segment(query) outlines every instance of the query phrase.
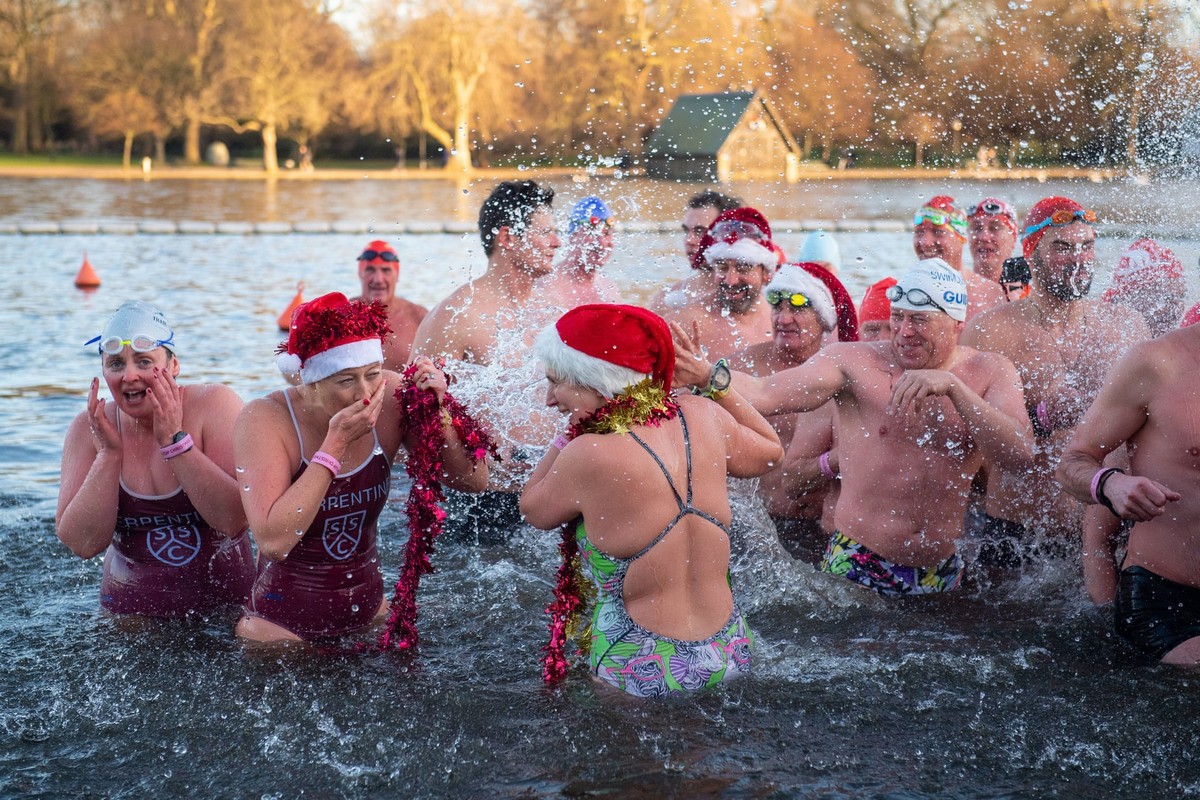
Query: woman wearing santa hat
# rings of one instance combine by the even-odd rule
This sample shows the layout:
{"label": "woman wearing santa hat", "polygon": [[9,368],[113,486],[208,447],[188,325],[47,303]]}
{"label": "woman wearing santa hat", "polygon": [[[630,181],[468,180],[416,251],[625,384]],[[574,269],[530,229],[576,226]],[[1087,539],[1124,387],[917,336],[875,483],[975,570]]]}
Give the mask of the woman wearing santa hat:
{"label": "woman wearing santa hat", "polygon": [[60,489],[56,519],[58,536],[75,554],[88,559],[106,550],[100,591],[102,607],[113,613],[163,617],[205,612],[245,600],[254,577],[253,557],[234,472],[232,421],[243,405],[235,392],[220,384],[180,384],[175,333],[160,310],[142,301],[124,302],[89,345],[98,344],[102,376],[113,401],[99,398],[100,377],[92,380],[87,407],[71,424],[64,442]]}
{"label": "woman wearing santa hat", "polygon": [[[394,395],[402,380],[399,374],[383,369],[382,338],[389,332],[387,310],[383,303],[352,302],[338,292],[317,298],[295,310],[289,337],[278,360],[282,372],[300,375],[300,384],[248,403],[238,418],[235,431],[235,452],[243,503],[259,552],[258,576],[236,633],[245,638],[260,641],[310,640],[347,634],[363,629],[388,611],[376,549],[376,521],[388,498],[392,462],[402,444],[407,444],[405,420]],[[453,426],[446,426],[445,483],[465,491],[479,491],[487,482],[486,462],[476,465],[459,444]],[[448,381],[428,358],[417,358],[411,367],[413,384],[442,398]]]}
{"label": "woman wearing santa hat", "polygon": [[544,672],[548,681],[562,676],[566,667],[563,649],[571,615],[580,611],[582,597],[571,564],[579,562],[595,584],[596,600],[591,621],[589,669],[598,679],[635,696],[653,696],[711,686],[749,671],[753,636],[733,597],[728,577],[730,508],[726,488],[726,476],[751,477],[763,474],[782,458],[782,449],[771,426],[730,388],[728,365],[717,364],[706,396],[673,397],[671,389],[675,358],[670,329],[660,317],[642,308],[619,305],[584,305],[569,312],[539,336],[534,349],[548,376],[547,404],[568,416],[568,434],[556,438],[524,488],[519,507],[529,523],[546,530],[562,524],[564,565],[560,570]]}

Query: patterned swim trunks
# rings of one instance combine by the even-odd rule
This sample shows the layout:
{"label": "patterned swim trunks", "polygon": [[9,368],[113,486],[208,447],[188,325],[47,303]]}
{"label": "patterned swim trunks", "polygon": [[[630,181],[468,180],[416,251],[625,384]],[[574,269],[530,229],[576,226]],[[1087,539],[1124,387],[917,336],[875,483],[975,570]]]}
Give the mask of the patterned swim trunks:
{"label": "patterned swim trunks", "polygon": [[961,557],[956,553],[934,568],[915,567],[894,564],[860,543],[835,530],[818,567],[819,571],[839,576],[872,589],[885,596],[896,597],[939,593],[953,590],[961,583],[964,567]]}

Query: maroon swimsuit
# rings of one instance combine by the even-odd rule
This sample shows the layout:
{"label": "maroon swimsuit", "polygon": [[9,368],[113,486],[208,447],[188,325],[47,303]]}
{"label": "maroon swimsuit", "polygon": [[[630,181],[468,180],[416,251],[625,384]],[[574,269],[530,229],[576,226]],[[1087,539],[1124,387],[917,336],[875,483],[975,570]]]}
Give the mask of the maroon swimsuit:
{"label": "maroon swimsuit", "polygon": [[[305,639],[337,636],[363,629],[372,623],[385,596],[376,547],[377,520],[389,496],[392,464],[380,448],[376,436],[374,452],[358,467],[333,479],[321,503],[320,510],[295,547],[280,562],[262,558],[246,612],[280,626]],[[293,479],[293,483],[311,465],[305,460]]]}
{"label": "maroon swimsuit", "polygon": [[113,613],[166,617],[208,611],[220,605],[245,602],[254,578],[254,561],[249,538],[245,531],[227,538],[205,522],[181,487],[169,495],[152,497],[137,495],[127,489],[122,482],[119,491],[117,523],[112,543],[104,558],[101,588],[101,606]]}

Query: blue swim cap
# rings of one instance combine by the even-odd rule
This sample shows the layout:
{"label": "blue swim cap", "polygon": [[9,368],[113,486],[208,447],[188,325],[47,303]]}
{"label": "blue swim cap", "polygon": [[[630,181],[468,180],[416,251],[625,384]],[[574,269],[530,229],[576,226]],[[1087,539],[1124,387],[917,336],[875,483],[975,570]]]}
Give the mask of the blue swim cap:
{"label": "blue swim cap", "polygon": [[612,214],[609,208],[599,196],[588,196],[577,202],[571,209],[568,224],[568,234],[573,233],[582,228],[590,228],[610,219]]}

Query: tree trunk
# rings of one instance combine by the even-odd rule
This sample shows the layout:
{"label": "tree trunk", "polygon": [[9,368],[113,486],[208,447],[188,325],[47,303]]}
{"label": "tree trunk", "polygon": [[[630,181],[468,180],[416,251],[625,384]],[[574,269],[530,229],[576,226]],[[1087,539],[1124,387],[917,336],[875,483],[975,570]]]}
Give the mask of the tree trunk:
{"label": "tree trunk", "polygon": [[923,165],[924,143],[919,137],[915,142],[914,154],[915,156],[915,166],[920,167]]}
{"label": "tree trunk", "polygon": [[468,102],[457,103],[454,136],[454,146],[447,164],[447,169],[460,172],[470,171],[472,167],[468,120]]}
{"label": "tree trunk", "polygon": [[124,141],[122,165],[123,169],[127,171],[131,168],[131,163],[132,147],[135,135],[135,132],[131,130],[126,130],[124,136]]}
{"label": "tree trunk", "polygon": [[264,168],[268,174],[274,175],[278,172],[277,141],[277,129],[275,123],[271,122],[264,122],[262,127],[263,155],[263,160]]}
{"label": "tree trunk", "polygon": [[200,140],[201,123],[198,117],[190,112],[185,124],[184,155],[184,159],[187,164],[193,165],[201,163]]}
{"label": "tree trunk", "polygon": [[155,161],[161,165],[165,165],[166,161],[165,150],[165,138],[159,134],[155,134],[154,139]]}

